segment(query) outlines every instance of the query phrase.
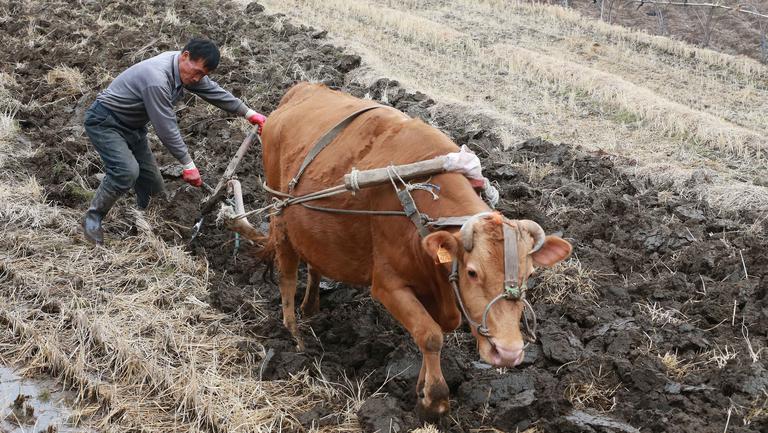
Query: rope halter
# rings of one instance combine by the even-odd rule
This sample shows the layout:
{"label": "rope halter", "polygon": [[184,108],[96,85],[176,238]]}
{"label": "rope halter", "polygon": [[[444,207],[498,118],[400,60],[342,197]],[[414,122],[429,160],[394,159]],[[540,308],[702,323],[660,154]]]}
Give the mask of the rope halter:
{"label": "rope halter", "polygon": [[501,293],[494,297],[486,306],[483,312],[480,324],[473,320],[469,314],[463,302],[459,285],[459,261],[454,259],[449,280],[453,288],[456,299],[463,314],[470,325],[475,327],[480,335],[485,337],[493,344],[492,335],[487,323],[489,313],[493,305],[501,300],[518,301],[523,302],[523,325],[524,337],[528,344],[536,341],[536,334],[537,322],[536,315],[532,307],[525,297],[525,293],[527,289],[527,277],[519,278],[519,271],[518,238],[522,238],[521,225],[533,232],[535,243],[530,253],[526,255],[526,269],[531,255],[543,246],[544,236],[543,230],[536,224],[531,221],[523,220],[519,221],[515,230],[500,214],[492,212],[484,212],[472,216],[462,225],[461,230],[462,243],[466,251],[472,251],[474,240],[474,226],[480,219],[492,217],[497,218],[503,229],[505,276]]}

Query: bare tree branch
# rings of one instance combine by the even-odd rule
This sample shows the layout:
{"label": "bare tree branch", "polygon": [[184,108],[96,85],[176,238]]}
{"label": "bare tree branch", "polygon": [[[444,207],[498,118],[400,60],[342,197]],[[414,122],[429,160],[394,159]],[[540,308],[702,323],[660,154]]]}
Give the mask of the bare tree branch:
{"label": "bare tree branch", "polygon": [[745,9],[739,6],[733,7],[724,5],[717,3],[695,3],[684,1],[672,1],[650,0],[627,0],[628,2],[653,4],[675,6],[682,6],[718,8],[752,15],[763,18],[768,18],[768,14],[764,14],[759,12]]}
{"label": "bare tree branch", "polygon": [[709,46],[711,39],[715,21],[714,20],[714,12],[716,8],[713,6],[707,10],[703,18],[699,13],[698,9],[693,9],[695,15],[704,34],[702,45],[705,47]]}

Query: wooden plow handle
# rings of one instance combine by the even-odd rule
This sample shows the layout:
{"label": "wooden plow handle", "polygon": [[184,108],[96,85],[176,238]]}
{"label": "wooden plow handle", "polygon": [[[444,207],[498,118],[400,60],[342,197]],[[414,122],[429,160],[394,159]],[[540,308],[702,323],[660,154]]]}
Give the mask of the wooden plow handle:
{"label": "wooden plow handle", "polygon": [[201,207],[201,214],[204,215],[211,211],[215,205],[219,202],[226,191],[226,184],[233,176],[240,162],[255,140],[261,146],[260,138],[258,134],[258,126],[254,126],[245,138],[233,158],[230,162],[221,178],[209,197],[205,199]]}

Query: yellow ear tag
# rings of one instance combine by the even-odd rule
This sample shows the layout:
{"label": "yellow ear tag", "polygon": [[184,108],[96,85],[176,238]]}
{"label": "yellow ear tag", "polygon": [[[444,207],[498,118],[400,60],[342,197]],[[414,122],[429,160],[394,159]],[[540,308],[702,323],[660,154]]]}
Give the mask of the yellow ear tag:
{"label": "yellow ear tag", "polygon": [[450,253],[446,249],[441,246],[440,246],[437,251],[437,255],[438,257],[439,263],[450,263],[452,260]]}

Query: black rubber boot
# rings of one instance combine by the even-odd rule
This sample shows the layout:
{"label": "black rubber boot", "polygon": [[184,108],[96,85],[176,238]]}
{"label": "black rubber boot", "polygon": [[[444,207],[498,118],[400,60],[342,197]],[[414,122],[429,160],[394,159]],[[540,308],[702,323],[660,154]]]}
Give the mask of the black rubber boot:
{"label": "black rubber boot", "polygon": [[103,219],[119,197],[119,194],[112,193],[105,190],[100,186],[97,190],[89,208],[83,218],[82,225],[86,239],[95,244],[102,245],[104,241],[102,223]]}
{"label": "black rubber boot", "polygon": [[136,196],[136,208],[142,211],[146,210],[149,205],[151,196],[150,194],[143,191],[139,192],[137,189]]}

